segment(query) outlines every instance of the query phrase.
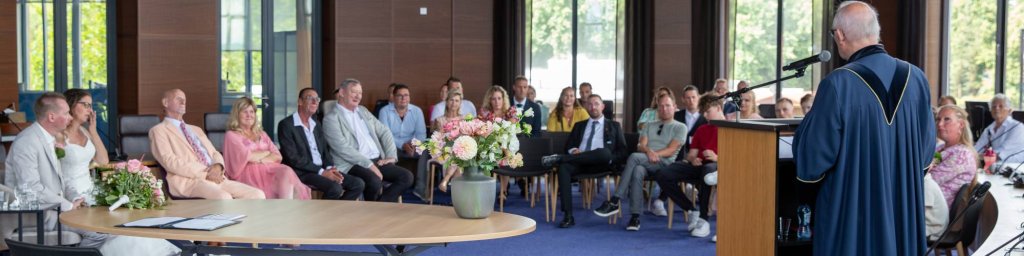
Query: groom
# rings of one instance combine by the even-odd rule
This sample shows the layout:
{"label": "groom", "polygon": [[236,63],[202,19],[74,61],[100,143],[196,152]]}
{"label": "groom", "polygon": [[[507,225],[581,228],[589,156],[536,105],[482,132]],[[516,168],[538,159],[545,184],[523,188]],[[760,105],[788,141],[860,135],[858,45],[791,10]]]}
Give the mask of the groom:
{"label": "groom", "polygon": [[[19,133],[11,147],[10,154],[6,161],[6,170],[4,180],[4,184],[12,189],[27,188],[27,192],[35,194],[40,205],[60,204],[61,211],[69,211],[83,206],[83,199],[77,199],[72,202],[67,200],[63,192],[63,183],[60,170],[60,162],[56,153],[55,135],[63,131],[70,121],[69,107],[63,95],[53,92],[46,92],[36,101],[33,110],[37,120],[34,124]],[[67,227],[63,229],[82,235],[81,247],[98,247],[110,236],[102,234]],[[45,217],[45,230],[54,230],[57,224],[56,212],[48,212]],[[27,223],[33,223],[30,219]]]}

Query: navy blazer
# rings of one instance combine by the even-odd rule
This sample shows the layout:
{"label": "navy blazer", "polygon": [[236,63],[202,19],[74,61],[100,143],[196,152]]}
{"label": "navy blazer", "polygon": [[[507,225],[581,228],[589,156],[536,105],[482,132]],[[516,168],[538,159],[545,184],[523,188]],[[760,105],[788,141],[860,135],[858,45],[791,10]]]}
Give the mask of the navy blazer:
{"label": "navy blazer", "polygon": [[[628,155],[625,138],[620,124],[612,119],[605,118],[603,132],[604,145],[603,147],[611,150],[615,161],[621,163]],[[587,127],[592,120],[588,119],[575,123],[571,132],[561,153],[565,153],[570,149],[579,147],[584,139],[583,137]]]}

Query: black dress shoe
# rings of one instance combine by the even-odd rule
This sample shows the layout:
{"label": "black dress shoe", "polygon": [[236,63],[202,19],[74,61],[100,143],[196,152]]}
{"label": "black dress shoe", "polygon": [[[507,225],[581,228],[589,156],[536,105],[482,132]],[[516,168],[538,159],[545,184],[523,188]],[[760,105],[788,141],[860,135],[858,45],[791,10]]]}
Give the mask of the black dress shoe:
{"label": "black dress shoe", "polygon": [[571,216],[566,216],[563,220],[559,225],[560,228],[569,228],[575,225],[574,218]]}

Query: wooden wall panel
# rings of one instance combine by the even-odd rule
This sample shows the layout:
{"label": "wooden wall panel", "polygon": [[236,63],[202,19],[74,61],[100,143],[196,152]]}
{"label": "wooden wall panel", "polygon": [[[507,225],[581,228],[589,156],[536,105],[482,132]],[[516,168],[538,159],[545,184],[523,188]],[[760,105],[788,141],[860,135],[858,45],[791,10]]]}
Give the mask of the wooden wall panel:
{"label": "wooden wall panel", "polygon": [[353,0],[349,1],[333,1],[335,5],[335,19],[337,38],[363,38],[372,37],[385,38],[391,36],[391,1],[371,0]]}
{"label": "wooden wall panel", "polygon": [[[397,40],[422,39],[433,41],[450,41],[452,33],[452,13],[451,0],[411,1],[402,1],[392,1],[392,36]],[[426,7],[429,13],[424,16],[419,13],[421,7]]]}
{"label": "wooden wall panel", "polygon": [[0,111],[12,102],[17,103],[17,98],[19,94],[17,52],[17,22],[16,1],[4,1],[0,3],[0,50],[0,84]]}
{"label": "wooden wall panel", "polygon": [[410,103],[421,107],[440,101],[439,94],[433,93],[416,93],[425,92],[436,89],[438,84],[444,83],[451,72],[452,60],[452,48],[450,43],[446,42],[439,43],[394,43],[394,59],[392,75],[393,82],[399,82],[409,85],[413,94]]}
{"label": "wooden wall panel", "polygon": [[693,84],[692,57],[692,19],[690,15],[679,15],[691,13],[692,0],[666,0],[655,2],[654,33],[654,77],[652,87],[667,86],[678,94],[685,85]]}
{"label": "wooden wall panel", "polygon": [[362,83],[364,92],[364,103],[371,108],[374,100],[386,94],[386,86],[391,83],[391,71],[392,63],[391,42],[345,42],[344,39],[338,39],[334,62],[336,66],[334,71],[336,79],[335,83],[331,88],[333,93],[333,88],[346,79],[351,78],[359,79]]}
{"label": "wooden wall panel", "polygon": [[[489,43],[456,43],[455,45],[453,74],[459,74],[459,78],[463,81],[464,93],[467,99],[477,103],[481,102],[487,89],[490,87],[493,80],[491,75],[493,64],[493,58],[480,58],[493,52],[493,45]],[[437,94],[437,98],[432,98],[431,102],[438,102],[442,100]],[[429,96],[435,97],[433,94]]]}

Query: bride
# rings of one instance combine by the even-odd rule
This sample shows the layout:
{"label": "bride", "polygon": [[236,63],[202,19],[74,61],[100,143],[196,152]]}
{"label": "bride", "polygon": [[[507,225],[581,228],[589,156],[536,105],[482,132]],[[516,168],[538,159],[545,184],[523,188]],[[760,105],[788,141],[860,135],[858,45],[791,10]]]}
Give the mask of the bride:
{"label": "bride", "polygon": [[[108,154],[98,134],[96,123],[96,114],[92,107],[93,103],[91,95],[84,89],[71,89],[63,93],[70,107],[71,120],[62,135],[56,139],[64,143],[65,156],[60,159],[62,176],[65,186],[65,194],[71,202],[82,198],[87,206],[95,205],[94,191],[95,185],[90,173],[90,164],[94,162],[98,164],[105,164],[109,162]],[[181,250],[165,240],[159,239],[124,236],[111,236],[99,249],[103,255],[178,255]]]}

